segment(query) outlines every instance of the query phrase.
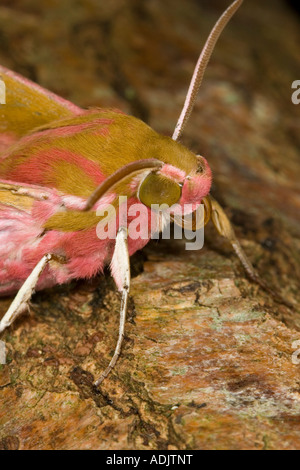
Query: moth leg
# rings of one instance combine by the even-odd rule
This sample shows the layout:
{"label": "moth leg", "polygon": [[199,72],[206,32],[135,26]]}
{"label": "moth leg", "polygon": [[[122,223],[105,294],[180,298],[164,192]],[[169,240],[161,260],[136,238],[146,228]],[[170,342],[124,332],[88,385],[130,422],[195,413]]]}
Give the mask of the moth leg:
{"label": "moth leg", "polygon": [[108,375],[115,365],[120,354],[124,333],[127,308],[130,288],[130,259],[128,250],[127,233],[127,228],[123,227],[120,227],[117,234],[114,252],[111,263],[111,271],[118,287],[122,294],[120,312],[119,334],[117,343],[114,354],[107,368],[96,381],[94,384],[97,388]]}
{"label": "moth leg", "polygon": [[231,244],[235,252],[242,264],[250,279],[262,287],[266,291],[273,296],[277,302],[285,304],[289,307],[294,307],[289,302],[284,299],[277,293],[269,287],[267,283],[261,278],[255,270],[240,244],[236,236],[233,228],[225,212],[220,205],[212,196],[208,196],[210,200],[211,204],[211,216],[213,223],[220,235],[226,238]]}
{"label": "moth leg", "polygon": [[0,333],[12,324],[14,320],[28,308],[28,305],[34,291],[36,285],[44,269],[50,261],[52,259],[57,258],[56,256],[51,254],[47,254],[40,260],[26,280],[20,289],[17,294],[6,313],[0,322]]}

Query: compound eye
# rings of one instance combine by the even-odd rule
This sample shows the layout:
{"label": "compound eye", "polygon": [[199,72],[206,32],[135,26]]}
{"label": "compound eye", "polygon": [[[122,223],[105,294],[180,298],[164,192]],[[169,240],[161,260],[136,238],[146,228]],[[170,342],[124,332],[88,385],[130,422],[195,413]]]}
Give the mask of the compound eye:
{"label": "compound eye", "polygon": [[149,173],[143,181],[140,186],[139,191],[138,197],[142,203],[149,207],[154,204],[163,205],[161,204],[166,204],[170,207],[180,201],[181,195],[181,186],[176,182],[160,174],[154,173]]}

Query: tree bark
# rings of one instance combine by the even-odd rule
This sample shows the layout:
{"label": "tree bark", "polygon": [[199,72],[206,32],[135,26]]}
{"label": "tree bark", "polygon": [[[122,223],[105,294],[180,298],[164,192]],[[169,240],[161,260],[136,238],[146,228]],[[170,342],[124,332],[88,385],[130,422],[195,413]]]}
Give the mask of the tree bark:
{"label": "tree bark", "polygon": [[[186,251],[184,241],[153,241],[132,259],[133,278],[126,333],[121,356],[114,370],[97,391],[91,385],[108,364],[117,340],[119,298],[108,272],[90,282],[80,281],[35,294],[31,310],[33,315],[24,315],[1,337],[7,347],[7,364],[0,366],[0,449],[300,449],[300,382],[296,340],[300,340],[300,274],[299,107],[291,102],[292,82],[299,79],[299,18],[284,1],[263,2],[254,0],[244,3],[220,39],[206,74],[198,100],[181,142],[206,157],[214,173],[213,194],[225,208],[233,223],[240,242],[263,279],[295,307],[281,305],[249,280],[227,242],[221,239],[209,224],[205,231],[205,247],[198,252]],[[229,2],[223,1],[122,1],[78,3],[76,9],[66,0],[49,9],[46,1],[10,1],[9,6],[0,8],[0,62],[81,106],[116,107],[142,118],[160,133],[172,134],[198,54],[212,26]],[[12,299],[1,299],[0,311],[3,315]]]}

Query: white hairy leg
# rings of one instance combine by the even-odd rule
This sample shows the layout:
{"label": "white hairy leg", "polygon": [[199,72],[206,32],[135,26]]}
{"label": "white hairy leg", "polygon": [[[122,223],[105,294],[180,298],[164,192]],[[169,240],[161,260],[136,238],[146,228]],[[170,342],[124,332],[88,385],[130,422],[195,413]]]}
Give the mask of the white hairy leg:
{"label": "white hairy leg", "polygon": [[122,342],[124,337],[124,333],[128,300],[130,285],[130,262],[127,239],[127,228],[123,227],[120,227],[116,239],[115,248],[111,263],[111,271],[118,288],[122,294],[120,312],[119,335],[114,354],[107,368],[106,369],[97,380],[94,385],[96,386],[100,385],[110,372],[115,365],[121,351]]}
{"label": "white hairy leg", "polygon": [[44,269],[49,262],[52,258],[52,254],[47,254],[40,260],[26,280],[18,292],[12,303],[4,316],[0,322],[0,333],[6,328],[10,326],[17,317],[24,312],[28,308],[28,304],[31,298],[34,291],[36,285]]}

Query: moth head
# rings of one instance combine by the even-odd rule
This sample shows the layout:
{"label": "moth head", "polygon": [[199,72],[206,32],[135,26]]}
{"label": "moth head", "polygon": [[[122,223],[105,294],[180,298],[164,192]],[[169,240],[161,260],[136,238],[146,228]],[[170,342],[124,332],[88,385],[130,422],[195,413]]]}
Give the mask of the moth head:
{"label": "moth head", "polygon": [[212,173],[207,161],[204,157],[197,155],[197,164],[196,168],[187,175],[184,181],[182,189],[182,193],[181,204],[199,204],[203,198],[207,196],[210,190],[212,181]]}
{"label": "moth head", "polygon": [[187,220],[186,215],[192,224],[191,228],[195,229],[193,220],[190,216],[194,213],[196,221],[197,211],[202,210],[201,205],[204,202],[204,220],[200,221],[200,226],[206,225],[210,217],[210,205],[206,201],[206,197],[210,191],[211,183],[211,171],[207,162],[202,156],[194,156],[194,164],[191,171],[187,172],[170,164],[163,165],[160,169],[149,173],[142,181],[139,188],[138,195],[139,200],[145,205],[155,211],[159,210],[164,213],[168,212],[175,223],[182,226],[186,226]]}
{"label": "moth head", "polygon": [[149,208],[153,205],[160,205],[165,204],[170,207],[175,204],[185,205],[186,204],[199,204],[203,198],[208,195],[211,185],[211,170],[206,160],[200,156],[196,156],[194,167],[189,173],[171,164],[165,164],[159,169],[148,174],[143,180],[140,185],[138,193],[139,200]]}

